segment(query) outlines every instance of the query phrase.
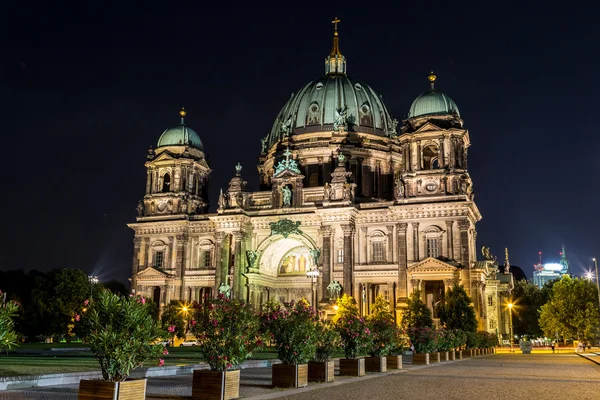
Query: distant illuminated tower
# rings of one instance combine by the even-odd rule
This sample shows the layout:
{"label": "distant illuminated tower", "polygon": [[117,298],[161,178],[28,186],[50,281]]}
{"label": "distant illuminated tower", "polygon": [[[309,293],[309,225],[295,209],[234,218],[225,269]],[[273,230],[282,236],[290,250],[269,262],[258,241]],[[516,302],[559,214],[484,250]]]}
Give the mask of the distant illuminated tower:
{"label": "distant illuminated tower", "polygon": [[533,280],[534,284],[540,288],[542,288],[546,283],[555,279],[560,279],[563,275],[567,275],[571,276],[570,267],[570,263],[566,257],[565,247],[563,243],[562,247],[561,260],[557,263],[548,263],[542,264],[541,259],[541,251],[540,254],[540,262],[534,266]]}

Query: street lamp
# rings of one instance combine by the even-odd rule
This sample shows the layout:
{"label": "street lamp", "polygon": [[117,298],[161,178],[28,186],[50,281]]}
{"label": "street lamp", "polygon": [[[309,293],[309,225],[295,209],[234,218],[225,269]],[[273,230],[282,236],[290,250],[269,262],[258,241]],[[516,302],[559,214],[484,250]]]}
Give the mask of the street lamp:
{"label": "street lamp", "polygon": [[98,276],[94,275],[93,275],[88,276],[88,277],[90,284],[90,298],[94,297],[93,296],[93,286],[99,282],[99,280]]}
{"label": "street lamp", "polygon": [[593,260],[595,265],[596,281],[598,293],[599,301],[599,311],[600,309],[600,286],[598,272],[598,265],[597,260],[594,256]]}
{"label": "street lamp", "polygon": [[314,267],[306,272],[307,276],[311,279],[312,301],[312,305],[315,309],[316,311],[316,291],[315,284],[317,279],[320,274],[320,273],[317,267]]}
{"label": "street lamp", "polygon": [[512,311],[513,303],[511,302],[509,303],[508,304],[509,312],[509,316],[510,334],[510,342],[511,350],[512,352],[513,344],[513,330],[512,315]]}

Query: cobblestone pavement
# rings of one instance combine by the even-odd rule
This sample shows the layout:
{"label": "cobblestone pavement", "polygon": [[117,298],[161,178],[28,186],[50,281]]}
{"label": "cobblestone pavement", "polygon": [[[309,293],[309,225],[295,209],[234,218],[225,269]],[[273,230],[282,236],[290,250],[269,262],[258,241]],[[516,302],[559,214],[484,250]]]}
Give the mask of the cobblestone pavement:
{"label": "cobblestone pavement", "polygon": [[[242,398],[266,399],[271,398],[284,398],[296,400],[317,399],[367,399],[376,398],[399,399],[424,399],[428,398],[451,399],[560,399],[600,399],[600,366],[573,354],[551,355],[498,354],[427,367],[406,365],[407,369],[392,375],[367,375],[371,379],[341,377],[337,375],[335,384],[312,384],[307,388],[288,390],[271,388],[271,368],[242,369],[240,393]],[[184,375],[148,379],[147,399],[158,400],[177,400],[191,398],[191,375]],[[13,400],[53,399],[58,400],[76,400],[78,384],[30,389],[0,392],[0,399]]]}

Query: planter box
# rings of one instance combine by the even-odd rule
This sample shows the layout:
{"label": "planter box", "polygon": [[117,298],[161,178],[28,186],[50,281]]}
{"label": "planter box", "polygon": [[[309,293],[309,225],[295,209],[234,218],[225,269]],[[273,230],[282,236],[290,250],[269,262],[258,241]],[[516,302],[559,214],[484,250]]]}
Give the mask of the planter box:
{"label": "planter box", "polygon": [[273,386],[283,388],[296,388],[308,386],[308,364],[298,364],[294,365],[278,364],[274,364],[272,367],[272,382]]}
{"label": "planter box", "polygon": [[329,361],[325,362],[309,362],[308,367],[308,382],[333,382],[335,372],[334,368],[335,362],[333,361]]}
{"label": "planter box", "polygon": [[459,350],[455,352],[457,356],[456,357],[460,360],[464,359],[463,358],[463,351]]}
{"label": "planter box", "polygon": [[414,354],[413,355],[413,364],[416,365],[429,365],[430,363],[430,354],[428,353],[423,353],[425,354],[420,353],[416,353]]}
{"label": "planter box", "polygon": [[352,376],[359,377],[365,375],[365,358],[358,358],[356,359],[340,359],[339,362],[340,371],[340,375],[347,376]]}
{"label": "planter box", "polygon": [[387,372],[387,360],[385,356],[382,356],[378,357],[369,357],[365,358],[365,368],[366,372]]}
{"label": "planter box", "polygon": [[208,400],[215,399],[226,400],[239,398],[240,374],[240,370],[221,371],[203,370],[194,370],[192,384],[192,400]]}
{"label": "planter box", "polygon": [[78,400],[144,400],[146,396],[146,379],[137,379],[118,382],[111,382],[100,380],[81,380],[79,385]]}
{"label": "planter box", "polygon": [[429,361],[431,363],[429,364],[440,363],[441,358],[440,357],[440,353],[438,352],[433,352],[435,353],[430,353]]}
{"label": "planter box", "polygon": [[463,350],[462,353],[462,357],[465,358],[471,357],[471,350]]}
{"label": "planter box", "polygon": [[450,361],[450,356],[448,351],[440,353],[441,355],[441,361],[448,362],[446,361]]}
{"label": "planter box", "polygon": [[402,369],[402,356],[400,355],[388,355],[390,356],[386,356],[386,361],[388,370],[389,369]]}

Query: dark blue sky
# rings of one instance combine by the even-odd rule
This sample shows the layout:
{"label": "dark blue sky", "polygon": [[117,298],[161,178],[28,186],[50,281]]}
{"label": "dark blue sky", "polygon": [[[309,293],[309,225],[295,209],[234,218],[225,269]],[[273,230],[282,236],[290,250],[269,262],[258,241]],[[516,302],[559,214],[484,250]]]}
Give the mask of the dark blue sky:
{"label": "dark blue sky", "polygon": [[600,164],[598,130],[595,126],[599,101],[598,7],[582,9],[563,3],[563,8],[503,3],[459,6],[455,3],[402,4],[391,8],[368,7],[368,2],[340,2],[338,6],[304,3],[294,6],[269,8],[241,6],[218,9],[194,4],[166,3],[159,7],[122,5],[32,6],[3,10],[0,67],[3,165],[2,208],[4,212],[0,269],[75,267],[124,280],[129,276],[132,252],[132,233],[125,224],[134,220],[134,210],[145,189],[145,153],[165,129],[178,123],[178,109],[183,104],[188,111],[187,123],[199,133],[212,163],[211,202],[214,206],[219,187],[226,187],[237,162],[243,163],[245,178],[257,188],[256,166],[261,137],[265,136],[289,95],[324,73],[323,61],[331,46],[332,17],[340,17],[340,47],[348,62],[348,74],[369,83],[383,98],[395,119],[404,119],[413,99],[428,88],[427,75],[432,68],[438,77],[436,87],[454,98],[470,132],[469,166],[483,219],[478,225],[478,246],[488,245],[501,260],[508,245],[512,263],[521,266],[529,277],[540,250],[546,260],[556,259],[564,241],[576,275],[589,266],[591,256],[600,256],[597,231]]}

